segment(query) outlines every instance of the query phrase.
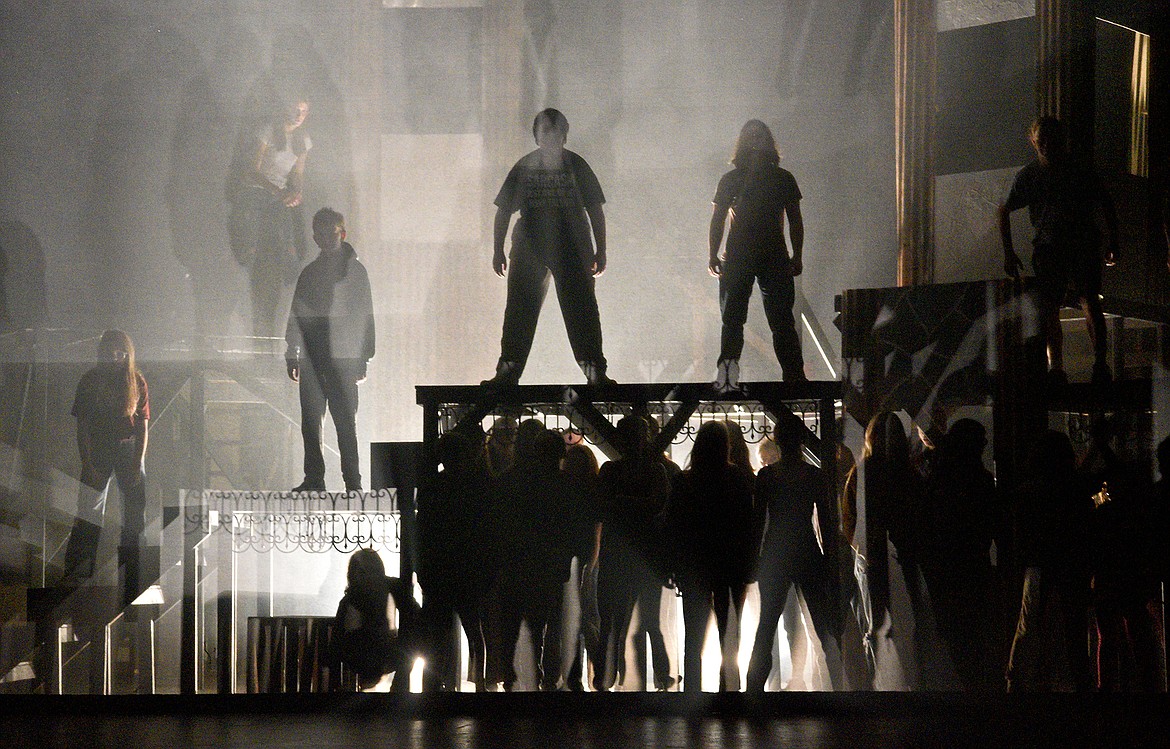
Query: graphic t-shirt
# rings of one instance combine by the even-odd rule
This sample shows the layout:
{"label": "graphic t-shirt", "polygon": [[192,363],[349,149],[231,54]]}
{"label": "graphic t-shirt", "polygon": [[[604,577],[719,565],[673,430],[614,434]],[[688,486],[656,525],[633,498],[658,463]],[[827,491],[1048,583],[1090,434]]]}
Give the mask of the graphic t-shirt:
{"label": "graphic t-shirt", "polygon": [[563,253],[574,252],[583,259],[591,259],[593,251],[590,223],[584,206],[604,204],[605,200],[599,181],[588,163],[576,153],[565,150],[562,168],[546,169],[540,163],[539,151],[533,151],[518,161],[510,171],[494,202],[497,207],[509,212],[520,211],[520,217],[513,231],[514,247],[530,250],[542,258],[551,259]]}

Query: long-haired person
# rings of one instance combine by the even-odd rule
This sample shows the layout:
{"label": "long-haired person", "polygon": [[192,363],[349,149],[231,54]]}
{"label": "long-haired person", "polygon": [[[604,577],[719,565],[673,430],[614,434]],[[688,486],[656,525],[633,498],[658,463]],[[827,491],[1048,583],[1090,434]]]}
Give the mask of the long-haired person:
{"label": "long-haired person", "polygon": [[[714,608],[721,646],[728,641],[729,615],[733,590],[737,590],[742,575],[741,560],[750,543],[752,520],[752,489],[750,472],[730,462],[728,431],[722,422],[706,422],[697,432],[688,467],[677,480],[671,500],[668,525],[672,548],[674,575],[682,594],[684,626],[683,687],[685,691],[701,691],[701,657],[710,613]],[[727,690],[728,659],[737,657],[737,653],[724,652],[719,691]]]}
{"label": "long-haired person", "polygon": [[137,555],[140,536],[144,529],[145,495],[145,457],[150,409],[147,381],[137,367],[134,345],[129,335],[120,330],[108,330],[101,337],[98,348],[98,363],[84,374],[78,384],[71,413],[77,420],[77,442],[81,465],[78,512],[65,555],[66,579],[74,582],[92,576],[111,476],[116,477],[122,498],[123,516],[118,555],[125,561],[124,591],[129,596],[137,595],[138,579]]}
{"label": "long-haired person", "polygon": [[892,545],[905,582],[914,620],[914,650],[920,670],[927,652],[925,637],[926,601],[921,568],[923,545],[921,539],[922,524],[923,480],[911,462],[909,438],[901,419],[893,412],[881,412],[873,417],[867,426],[860,473],[863,477],[866,529],[865,563],[870,605],[869,628],[866,639],[871,667],[876,663],[876,639],[892,622],[890,607],[890,557],[887,546]]}
{"label": "long-haired person", "polygon": [[[803,358],[792,312],[795,299],[794,277],[801,275],[804,229],[800,206],[801,192],[793,175],[779,166],[779,153],[772,133],[764,122],[752,119],[742,126],[731,162],[735,168],[721,177],[713,201],[714,207],[709,230],[709,273],[719,279],[719,296],[722,319],[721,345],[715,385],[720,391],[738,388],[740,358],[744,344],[743,328],[754,283],[758,283],[775,350],[785,381],[804,381]],[[786,217],[792,256],[785,240]],[[726,228],[726,250],[720,253]]]}

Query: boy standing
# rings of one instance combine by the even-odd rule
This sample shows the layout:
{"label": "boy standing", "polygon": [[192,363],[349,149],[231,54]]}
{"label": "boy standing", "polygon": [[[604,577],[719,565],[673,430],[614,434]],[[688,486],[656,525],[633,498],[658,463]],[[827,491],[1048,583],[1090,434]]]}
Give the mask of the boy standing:
{"label": "boy standing", "polygon": [[1067,288],[1071,286],[1084,310],[1095,357],[1092,378],[1094,383],[1109,383],[1113,377],[1106,360],[1107,337],[1100,295],[1102,276],[1100,234],[1095,215],[1097,208],[1102,209],[1108,234],[1108,243],[1103,260],[1108,265],[1116,264],[1118,248],[1118,220],[1112,200],[1092,168],[1073,159],[1066,150],[1062,125],[1054,116],[1037,118],[1030,128],[1030,140],[1037,157],[1017,174],[1007,200],[999,209],[999,227],[1004,249],[1004,266],[1006,274],[1018,279],[1023,265],[1013,248],[1010,220],[1011,211],[1027,207],[1031,223],[1035,230],[1032,263],[1039,291],[1041,319],[1047,345],[1050,382],[1058,386],[1068,381],[1063,366],[1063,337],[1059,313]]}
{"label": "boy standing", "polygon": [[[545,109],[534,118],[533,135],[539,147],[514,164],[497,196],[492,267],[498,276],[507,277],[507,299],[499,360],[494,378],[484,385],[516,385],[528,359],[550,275],[556,284],[558,298],[573,353],[591,386],[613,383],[607,376],[594,281],[606,268],[606,239],[602,189],[592,169],[582,157],[564,148],[569,126],[566,117],[556,109]],[[514,227],[511,257],[505,258],[504,245],[513,212],[522,214]]]}
{"label": "boy standing", "polygon": [[343,215],[329,208],[322,208],[313,218],[313,238],[321,251],[318,257],[302,270],[297,282],[286,332],[288,377],[299,384],[304,450],[304,481],[292,491],[323,491],[325,487],[325,468],[321,442],[322,425],[327,406],[336,428],[344,483],[346,491],[362,491],[355,419],[358,402],[358,385],[365,380],[368,362],[375,354],[375,332],[370,285],[367,272],[350,244],[344,241],[346,236]]}

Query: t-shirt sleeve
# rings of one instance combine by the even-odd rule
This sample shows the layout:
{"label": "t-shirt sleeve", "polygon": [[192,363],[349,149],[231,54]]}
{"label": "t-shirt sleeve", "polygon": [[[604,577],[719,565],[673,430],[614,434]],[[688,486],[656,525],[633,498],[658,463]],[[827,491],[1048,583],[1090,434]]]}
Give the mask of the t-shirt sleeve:
{"label": "t-shirt sleeve", "polygon": [[75,394],[75,398],[70,412],[73,417],[80,419],[92,417],[92,389],[89,385],[89,377],[88,373],[83,375],[78,384]]}
{"label": "t-shirt sleeve", "polygon": [[784,180],[784,189],[783,194],[786,196],[785,205],[789,205],[798,202],[802,199],[802,194],[795,178],[791,173],[783,170]]}
{"label": "t-shirt sleeve", "polygon": [[730,207],[739,191],[739,180],[736,179],[736,170],[723,175],[718,184],[716,192],[712,201],[715,206]]}
{"label": "t-shirt sleeve", "polygon": [[509,172],[494,201],[494,205],[510,213],[520,210],[522,197],[520,193],[521,173],[523,168],[519,161]]}
{"label": "t-shirt sleeve", "polygon": [[605,198],[598,179],[590,166],[583,157],[573,153],[573,166],[582,201],[585,206],[605,204]]}
{"label": "t-shirt sleeve", "polygon": [[1025,207],[1031,203],[1032,181],[1030,178],[1030,170],[1026,167],[1016,175],[1004,205],[1008,211],[1013,211]]}

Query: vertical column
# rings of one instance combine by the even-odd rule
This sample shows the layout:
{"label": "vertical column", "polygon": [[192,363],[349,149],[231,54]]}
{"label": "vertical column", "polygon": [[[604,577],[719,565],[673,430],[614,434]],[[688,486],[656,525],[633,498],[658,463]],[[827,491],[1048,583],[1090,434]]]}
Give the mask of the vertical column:
{"label": "vertical column", "polygon": [[1038,31],[1037,89],[1037,114],[1057,116],[1064,123],[1072,151],[1083,156],[1091,155],[1093,147],[1095,27],[1093,4],[1082,0],[1035,0]]}
{"label": "vertical column", "polygon": [[895,0],[895,115],[897,215],[899,251],[898,284],[902,286],[931,283],[934,276],[934,189],[935,101],[937,57],[936,0]]}

